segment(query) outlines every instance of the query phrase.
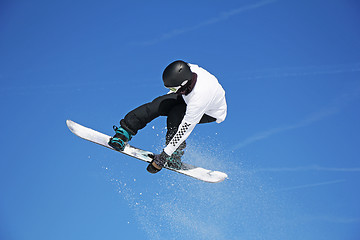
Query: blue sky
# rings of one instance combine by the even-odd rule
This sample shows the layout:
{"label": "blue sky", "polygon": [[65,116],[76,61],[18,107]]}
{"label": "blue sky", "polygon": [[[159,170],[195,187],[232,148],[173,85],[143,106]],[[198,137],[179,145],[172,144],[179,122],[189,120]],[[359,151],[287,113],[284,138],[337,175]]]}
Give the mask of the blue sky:
{"label": "blue sky", "polygon": [[[206,1],[57,1],[5,1],[0,2],[0,105],[1,109],[0,212],[0,239],[20,240],[25,239],[257,239],[357,240],[360,236],[360,195],[358,190],[360,181],[360,113],[360,4],[354,0],[274,0]],[[144,163],[77,138],[65,127],[67,118],[108,134],[113,134],[112,128],[128,111],[166,92],[162,84],[161,73],[168,64],[178,58],[199,65],[216,75],[227,92],[228,116],[224,123],[197,126],[189,140],[184,161],[228,173],[229,179],[219,184],[208,184],[168,171],[153,175],[147,174]],[[160,118],[151,123],[132,140],[133,145],[155,152],[160,152],[164,144],[165,118]]]}

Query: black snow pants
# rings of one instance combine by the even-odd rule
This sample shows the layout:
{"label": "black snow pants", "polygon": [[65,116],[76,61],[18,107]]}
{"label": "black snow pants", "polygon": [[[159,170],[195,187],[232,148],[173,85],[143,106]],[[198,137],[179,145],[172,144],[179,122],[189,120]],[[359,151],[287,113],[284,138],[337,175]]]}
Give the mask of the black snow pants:
{"label": "black snow pants", "polygon": [[[138,131],[143,128],[149,123],[156,118],[160,116],[167,116],[167,125],[166,144],[168,144],[172,138],[176,133],[178,128],[181,123],[186,111],[186,104],[180,94],[172,93],[158,97],[151,102],[144,104],[131,111],[120,121],[120,125],[126,130],[129,131],[132,135],[136,135]],[[216,119],[207,115],[205,113],[199,123],[207,123],[216,121]]]}

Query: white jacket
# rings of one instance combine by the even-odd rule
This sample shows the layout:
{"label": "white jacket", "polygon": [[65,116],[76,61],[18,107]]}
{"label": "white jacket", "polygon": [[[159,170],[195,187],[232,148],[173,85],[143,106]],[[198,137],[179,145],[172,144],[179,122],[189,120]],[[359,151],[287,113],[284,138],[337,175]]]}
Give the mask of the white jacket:
{"label": "white jacket", "polygon": [[203,115],[206,114],[216,119],[217,124],[225,120],[227,112],[227,106],[225,96],[225,91],[219,83],[216,77],[197,65],[192,64],[188,64],[192,72],[197,74],[197,81],[191,92],[187,95],[182,95],[187,106],[185,115],[179,127],[177,132],[169,143],[164,149],[165,153],[170,156],[179,146],[184,141],[185,141],[195,127],[200,121]]}

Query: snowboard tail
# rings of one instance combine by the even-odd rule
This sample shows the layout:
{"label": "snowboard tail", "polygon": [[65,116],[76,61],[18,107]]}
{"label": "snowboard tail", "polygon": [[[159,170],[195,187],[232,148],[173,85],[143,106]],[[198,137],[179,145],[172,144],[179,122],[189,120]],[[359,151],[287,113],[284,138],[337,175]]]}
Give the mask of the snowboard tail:
{"label": "snowboard tail", "polygon": [[[108,148],[135,158],[145,162],[150,163],[153,159],[154,153],[147,151],[134,147],[129,144],[126,145],[124,151],[118,151],[111,147],[108,143],[111,137],[105,134],[83,126],[70,120],[67,120],[66,123],[71,132],[81,138]],[[206,182],[214,183],[221,182],[227,178],[227,174],[222,172],[209,170],[199,167],[194,166],[186,163],[182,163],[181,169],[175,169],[164,166],[166,167],[163,167],[172,171],[180,173]]]}

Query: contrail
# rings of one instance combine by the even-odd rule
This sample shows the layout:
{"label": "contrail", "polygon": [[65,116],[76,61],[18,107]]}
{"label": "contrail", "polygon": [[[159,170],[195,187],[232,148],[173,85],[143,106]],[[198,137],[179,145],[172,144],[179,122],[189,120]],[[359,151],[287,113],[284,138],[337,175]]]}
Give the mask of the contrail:
{"label": "contrail", "polygon": [[246,146],[253,143],[267,138],[271,136],[282,132],[299,128],[304,127],[324,119],[325,118],[336,114],[340,112],[342,108],[355,99],[359,97],[360,91],[360,87],[356,87],[349,92],[343,94],[335,99],[333,104],[331,106],[311,115],[296,123],[282,126],[273,128],[253,135],[240,142],[233,147],[233,151]]}
{"label": "contrail", "polygon": [[315,183],[303,185],[295,186],[281,189],[274,191],[277,192],[290,191],[292,190],[303,189],[317,187],[322,186],[335,184],[343,182],[345,182],[346,181],[342,179],[340,180],[329,181],[323,182]]}
{"label": "contrail", "polygon": [[152,45],[157,43],[186,33],[192,31],[194,31],[201,28],[205,26],[211,25],[219,22],[224,21],[231,17],[239,14],[243,12],[256,9],[277,1],[279,0],[265,0],[263,1],[257,2],[257,3],[245,6],[232,10],[219,14],[218,16],[208,20],[199,23],[191,27],[176,29],[170,32],[164,34],[157,38],[151,40],[140,42],[133,43],[136,45]]}
{"label": "contrail", "polygon": [[322,221],[334,223],[347,224],[351,224],[355,223],[360,222],[360,218],[348,217],[330,216],[309,216],[304,219],[307,221]]}
{"label": "contrail", "polygon": [[267,138],[275,134],[281,133],[282,132],[307,126],[315,122],[322,120],[322,119],[335,114],[339,112],[341,110],[336,107],[326,109],[310,116],[297,123],[292,124],[274,128],[269,130],[264,131],[247,138],[239,143],[233,147],[233,150],[235,150],[246,146],[257,141]]}
{"label": "contrail", "polygon": [[251,171],[252,173],[263,172],[293,172],[310,171],[314,171],[333,172],[360,172],[360,167],[348,168],[339,167],[335,168],[333,167],[323,167],[315,165],[313,165],[311,166],[291,167],[268,168],[256,169]]}
{"label": "contrail", "polygon": [[360,62],[354,62],[356,63],[340,64],[333,65],[313,66],[309,66],[286,68],[274,68],[258,70],[256,71],[240,72],[239,79],[244,80],[272,79],[289,78],[301,77],[323,75],[329,75],[347,73],[355,73],[360,72]]}

